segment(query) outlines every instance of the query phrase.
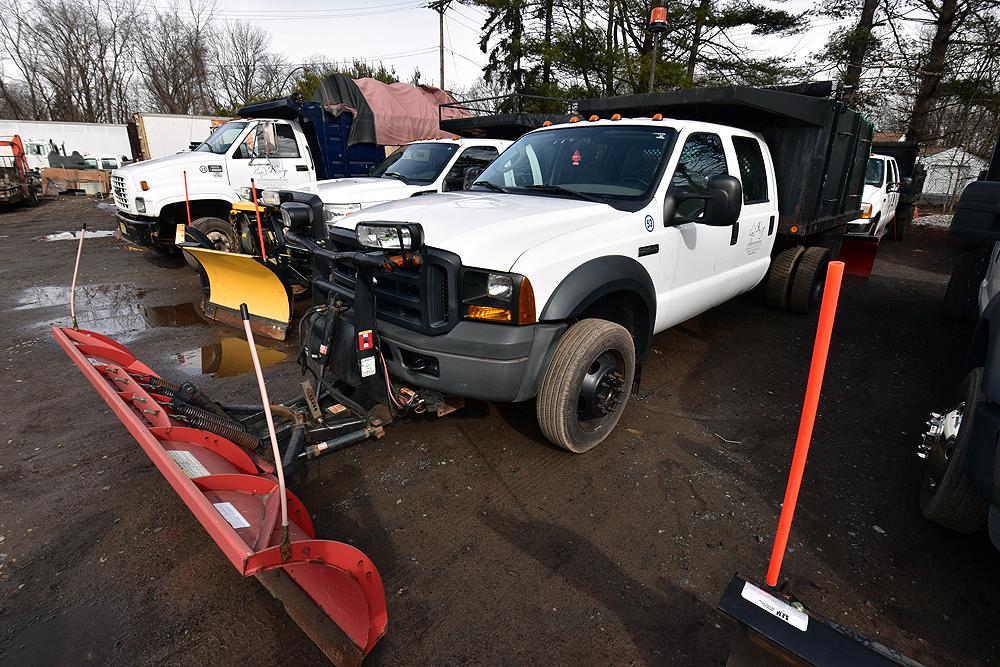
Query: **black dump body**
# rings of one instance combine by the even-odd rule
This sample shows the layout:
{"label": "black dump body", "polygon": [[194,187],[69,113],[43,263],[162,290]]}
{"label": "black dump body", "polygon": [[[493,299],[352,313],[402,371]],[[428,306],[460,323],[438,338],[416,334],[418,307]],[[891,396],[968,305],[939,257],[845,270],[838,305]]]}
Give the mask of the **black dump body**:
{"label": "black dump body", "polygon": [[[547,121],[553,124],[567,122],[575,105],[575,101],[518,94],[466,100],[439,106],[439,125],[442,130],[462,137],[513,140],[534,129],[541,127]],[[456,118],[445,118],[449,110],[455,110],[466,115]]]}
{"label": "black dump body", "polygon": [[669,118],[717,123],[760,133],[769,147],[775,167],[779,202],[779,233],[799,238],[820,235],[835,237],[842,234],[847,222],[859,217],[864,175],[874,129],[860,114],[847,108],[840,102],[825,98],[831,91],[831,85],[810,85],[778,89],[740,87],[707,88],[586,100],[580,103],[580,112],[585,116],[595,114],[605,119],[616,113],[626,117],[647,117],[658,113]]}

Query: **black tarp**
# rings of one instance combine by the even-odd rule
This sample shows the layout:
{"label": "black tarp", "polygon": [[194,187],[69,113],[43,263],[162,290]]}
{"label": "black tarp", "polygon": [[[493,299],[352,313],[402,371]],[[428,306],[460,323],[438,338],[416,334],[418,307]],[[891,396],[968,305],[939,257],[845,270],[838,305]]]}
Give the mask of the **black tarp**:
{"label": "black tarp", "polygon": [[345,74],[332,74],[323,80],[313,96],[312,101],[320,103],[327,112],[336,117],[343,113],[351,113],[354,118],[348,139],[348,146],[364,143],[376,144],[375,118],[373,111],[355,81]]}

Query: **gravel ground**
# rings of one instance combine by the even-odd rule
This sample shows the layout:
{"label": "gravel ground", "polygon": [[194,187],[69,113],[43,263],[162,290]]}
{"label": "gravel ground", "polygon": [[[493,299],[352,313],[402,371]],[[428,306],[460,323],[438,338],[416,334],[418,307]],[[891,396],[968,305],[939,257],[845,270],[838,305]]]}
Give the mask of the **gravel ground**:
{"label": "gravel ground", "polygon": [[947,230],[950,226],[952,218],[952,214],[930,214],[928,215],[921,215],[913,221],[914,225],[943,229]]}
{"label": "gravel ground", "polygon": [[[373,558],[384,578],[390,617],[388,633],[369,658],[370,665],[651,664],[724,664],[735,625],[714,608],[733,572],[762,578],[786,478],[816,320],[767,310],[750,297],[737,299],[658,336],[642,383],[614,434],[596,450],[577,457],[548,446],[533,422],[533,407],[473,403],[447,418],[396,423],[386,438],[319,460],[299,494],[315,517],[318,535],[353,543]],[[74,241],[41,242],[35,238],[89,226],[111,231],[114,219],[90,199],[46,199],[39,208],[0,212],[0,295],[4,332],[0,459],[0,663],[5,665],[322,664],[323,657],[255,580],[239,578],[136,444],[50,338],[48,325],[65,322]],[[943,231],[918,225],[905,245],[883,241],[872,279],[845,282],[818,423],[782,577],[809,607],[929,665],[997,664],[1000,556],[983,535],[959,536],[925,522],[916,507],[921,467],[914,453],[927,411],[944,407],[957,384],[969,328],[936,316],[957,247]],[[79,291],[80,326],[112,334],[167,378],[191,379],[219,400],[250,399],[254,387],[231,331],[203,323],[196,310],[197,278],[190,268],[98,237],[85,250]],[[287,346],[276,345],[265,348],[272,395],[292,393],[298,377]]]}

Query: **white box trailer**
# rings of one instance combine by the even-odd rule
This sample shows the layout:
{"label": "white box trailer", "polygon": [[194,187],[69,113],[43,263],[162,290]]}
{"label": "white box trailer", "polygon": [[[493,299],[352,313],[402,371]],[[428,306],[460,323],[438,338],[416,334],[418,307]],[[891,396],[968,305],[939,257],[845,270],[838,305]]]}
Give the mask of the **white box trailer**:
{"label": "white box trailer", "polygon": [[121,156],[132,159],[133,155],[130,145],[126,124],[112,124],[48,121],[0,120],[0,136],[20,135],[24,146],[27,160],[30,168],[43,168],[48,166],[48,154],[54,147],[61,153],[69,154],[77,150],[81,155],[92,154],[99,154]]}
{"label": "white box trailer", "polygon": [[197,116],[149,113],[135,113],[129,126],[134,156],[140,160],[147,160],[166,156],[189,150],[192,143],[200,143],[210,135],[213,129],[231,118],[216,116]]}

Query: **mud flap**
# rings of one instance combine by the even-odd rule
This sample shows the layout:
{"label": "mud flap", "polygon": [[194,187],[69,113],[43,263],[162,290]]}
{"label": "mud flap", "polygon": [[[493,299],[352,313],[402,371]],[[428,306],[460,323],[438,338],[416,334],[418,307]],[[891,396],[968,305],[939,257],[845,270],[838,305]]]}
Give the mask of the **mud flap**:
{"label": "mud flap", "polygon": [[853,631],[754,585],[737,575],[729,583],[719,604],[719,609],[739,623],[740,627],[734,638],[727,667],[748,667],[780,664],[784,665],[843,666],[871,667],[892,666],[919,667],[919,663],[879,643],[868,639]]}
{"label": "mud flap", "polygon": [[256,257],[191,246],[183,247],[199,264],[209,292],[202,305],[206,316],[229,325],[241,327],[240,304],[246,303],[251,315],[251,327],[256,334],[279,340],[285,339],[291,316],[291,289],[273,265]]}
{"label": "mud flap", "polygon": [[839,259],[845,263],[845,271],[849,274],[866,278],[870,277],[876,257],[879,241],[878,239],[855,237],[844,237],[839,256]]}
{"label": "mud flap", "polygon": [[226,439],[202,430],[191,428],[173,418],[159,396],[148,391],[138,380],[158,376],[117,342],[99,334],[74,328],[52,328],[54,338],[118,417],[233,566],[244,576],[255,575],[284,605],[289,614],[336,665],[359,665],[386,630],[387,616],[385,597],[380,574],[369,558],[353,546],[335,541],[317,539],[308,510],[291,491],[287,491],[290,547],[283,555],[278,486],[270,464]]}

